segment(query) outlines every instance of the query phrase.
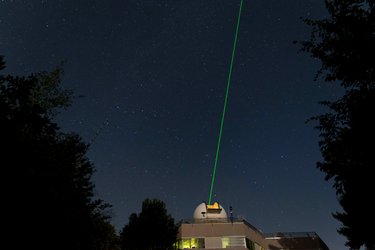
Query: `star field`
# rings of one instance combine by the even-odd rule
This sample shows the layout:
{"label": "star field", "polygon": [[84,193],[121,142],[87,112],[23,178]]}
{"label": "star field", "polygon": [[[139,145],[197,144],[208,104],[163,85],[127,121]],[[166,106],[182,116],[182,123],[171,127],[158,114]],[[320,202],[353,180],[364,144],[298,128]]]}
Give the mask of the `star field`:
{"label": "star field", "polygon": [[[54,68],[64,61],[63,87],[74,90],[77,97],[69,110],[63,111],[57,119],[63,130],[76,132],[91,144],[89,157],[96,167],[94,178],[98,197],[112,204],[112,222],[119,231],[126,223],[131,213],[140,211],[141,202],[146,198],[159,198],[165,202],[169,211],[176,220],[191,218],[194,208],[208,197],[227,79],[239,2],[234,0],[198,0],[182,1],[162,0],[93,1],[74,0],[14,1],[1,0],[0,5],[0,54],[4,55],[7,62],[6,73],[22,75]],[[245,0],[241,22],[215,183],[214,196],[226,209],[231,205],[235,215],[242,217],[265,232],[290,231],[316,231],[332,250],[343,249],[345,239],[335,231],[339,226],[330,214],[339,209],[334,191],[314,165],[321,158],[318,146],[318,133],[306,119],[326,111],[317,102],[340,96],[340,90],[313,78],[320,65],[306,54],[298,53],[299,48],[292,41],[309,39],[310,29],[299,17],[323,18],[326,13],[322,0]]]}

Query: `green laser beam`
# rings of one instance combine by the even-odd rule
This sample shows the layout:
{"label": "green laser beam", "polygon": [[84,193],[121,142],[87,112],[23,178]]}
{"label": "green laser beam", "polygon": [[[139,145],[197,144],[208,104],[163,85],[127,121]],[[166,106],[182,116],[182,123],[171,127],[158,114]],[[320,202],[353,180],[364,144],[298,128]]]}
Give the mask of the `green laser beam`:
{"label": "green laser beam", "polygon": [[232,71],[234,59],[236,46],[237,42],[239,26],[240,24],[241,14],[242,10],[243,0],[241,0],[238,15],[236,30],[234,40],[233,48],[232,53],[231,62],[229,70],[227,85],[226,92],[222,114],[221,121],[220,129],[219,133],[217,146],[212,177],[208,202],[209,206],[211,203],[212,196],[216,173],[218,157],[220,148],[222,133],[227,104],[229,90],[230,86]]}

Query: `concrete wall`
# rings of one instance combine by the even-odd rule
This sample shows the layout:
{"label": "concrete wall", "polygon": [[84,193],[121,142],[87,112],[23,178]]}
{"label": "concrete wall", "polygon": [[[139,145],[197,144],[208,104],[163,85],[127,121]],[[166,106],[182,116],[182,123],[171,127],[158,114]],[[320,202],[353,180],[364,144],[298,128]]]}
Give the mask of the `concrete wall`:
{"label": "concrete wall", "polygon": [[[181,223],[179,230],[179,238],[206,238],[206,249],[220,249],[220,237],[231,236],[244,236],[261,247],[271,250],[284,249],[288,249],[292,250],[294,249],[317,250],[329,250],[325,243],[316,234],[312,235],[300,236],[305,233],[300,233],[300,235],[291,237],[291,236],[267,238],[258,230],[250,224],[245,221],[240,221],[238,222],[213,222],[191,223]],[[245,248],[236,248],[238,247],[230,249],[235,250]]]}
{"label": "concrete wall", "polygon": [[212,237],[235,236],[244,236],[249,239],[261,246],[266,247],[266,243],[264,238],[262,234],[249,226],[243,222],[235,222],[231,223],[202,223],[182,224],[180,227],[179,236],[185,238],[193,238]]}

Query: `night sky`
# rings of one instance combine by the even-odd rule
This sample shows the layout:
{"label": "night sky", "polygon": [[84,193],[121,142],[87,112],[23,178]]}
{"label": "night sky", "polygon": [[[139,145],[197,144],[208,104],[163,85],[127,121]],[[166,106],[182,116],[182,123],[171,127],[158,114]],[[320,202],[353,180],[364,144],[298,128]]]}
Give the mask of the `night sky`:
{"label": "night sky", "polygon": [[[62,112],[57,121],[65,132],[78,132],[91,146],[88,156],[98,170],[93,176],[98,197],[112,204],[112,221],[119,231],[126,223],[131,212],[140,212],[142,201],[146,198],[157,198],[165,201],[168,210],[177,221],[191,218],[195,207],[208,198],[235,30],[240,0],[38,0],[0,0],[0,54],[4,55],[7,63],[6,73],[21,75],[52,69],[65,60],[62,87],[74,90],[77,97],[69,110]],[[331,183],[324,181],[324,175],[315,166],[321,158],[318,145],[318,131],[314,129],[315,123],[304,123],[309,118],[327,111],[317,102],[339,98],[341,90],[314,77],[321,64],[304,53],[298,53],[299,47],[292,41],[309,39],[310,29],[299,17],[322,18],[327,14],[322,0],[244,0],[241,22],[215,183],[214,198],[227,210],[231,205],[235,215],[243,218],[266,233],[281,231],[316,231],[332,250],[344,249],[345,239],[335,231],[340,225],[330,214],[340,208]]]}

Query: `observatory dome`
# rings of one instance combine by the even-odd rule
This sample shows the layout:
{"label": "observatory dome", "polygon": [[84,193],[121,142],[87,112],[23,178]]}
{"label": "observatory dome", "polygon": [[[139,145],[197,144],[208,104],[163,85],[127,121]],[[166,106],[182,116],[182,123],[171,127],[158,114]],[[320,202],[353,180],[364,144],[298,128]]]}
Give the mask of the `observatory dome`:
{"label": "observatory dome", "polygon": [[226,220],[227,218],[227,214],[223,207],[217,202],[213,203],[212,205],[208,205],[204,202],[197,206],[194,212],[193,217],[195,220],[208,219],[213,219]]}

